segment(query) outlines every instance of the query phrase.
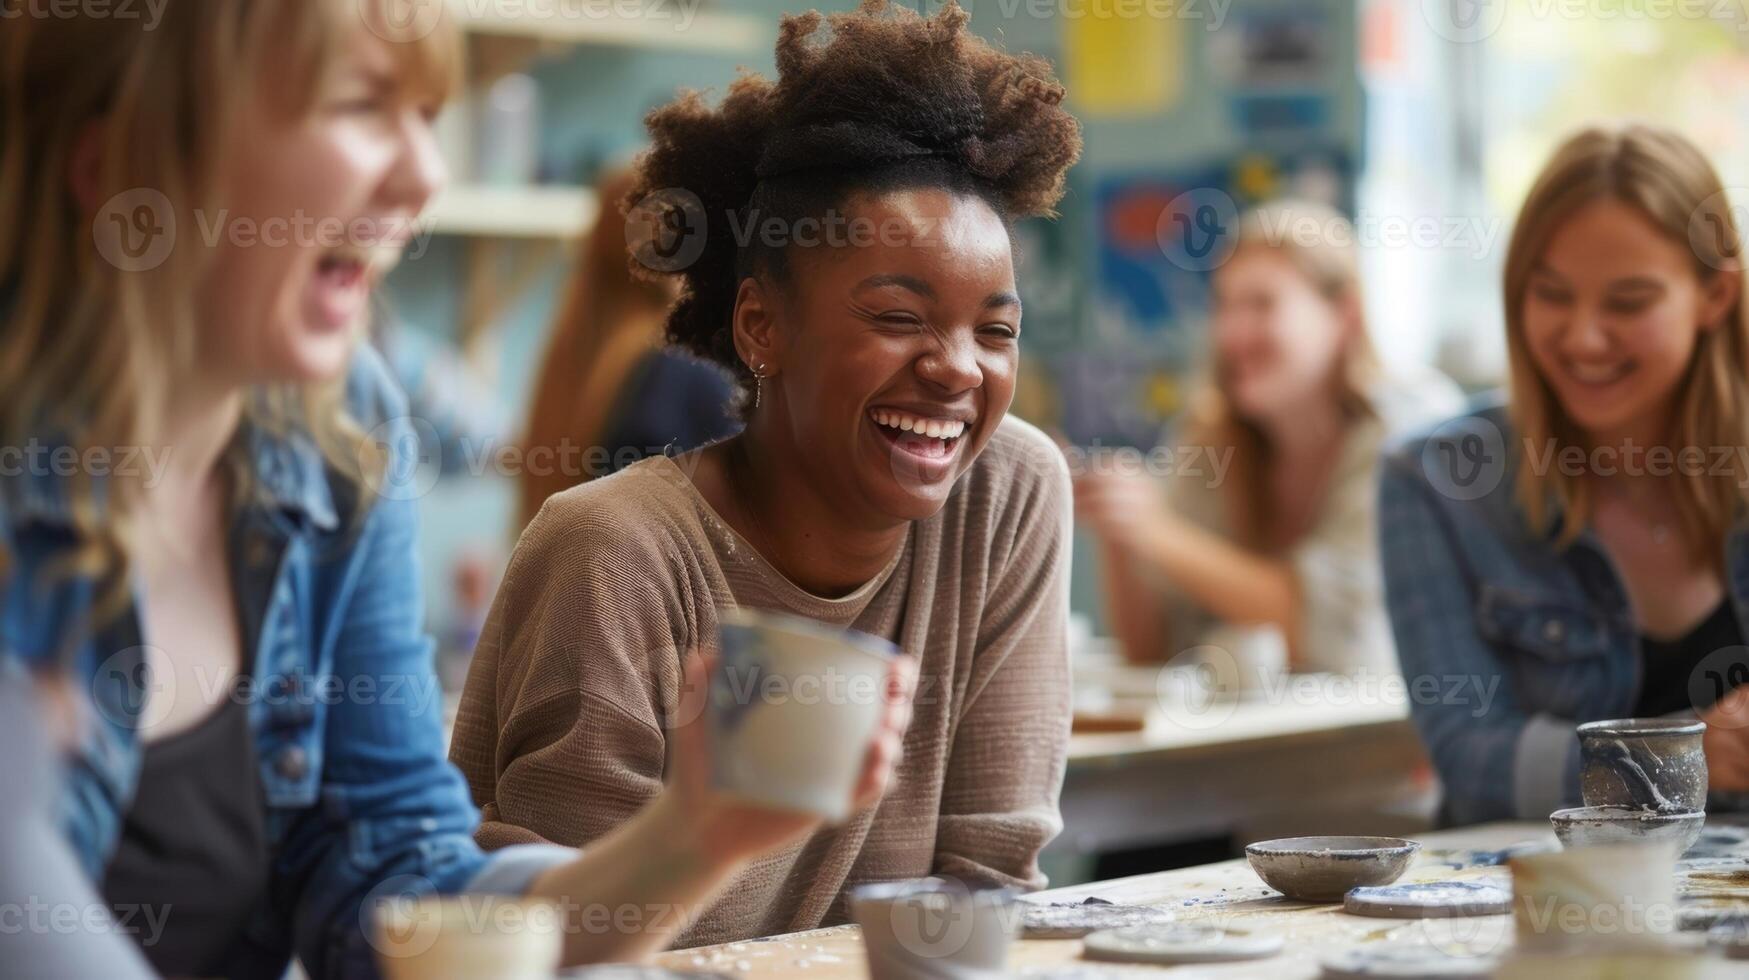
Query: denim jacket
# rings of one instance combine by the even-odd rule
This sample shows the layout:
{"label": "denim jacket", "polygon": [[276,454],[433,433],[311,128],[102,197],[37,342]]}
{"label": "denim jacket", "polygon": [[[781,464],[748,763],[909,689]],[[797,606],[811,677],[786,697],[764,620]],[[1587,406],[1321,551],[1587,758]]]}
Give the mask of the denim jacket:
{"label": "denim jacket", "polygon": [[[1643,671],[1640,634],[1621,575],[1589,528],[1564,550],[1554,546],[1559,520],[1543,535],[1531,531],[1515,498],[1514,484],[1525,450],[1497,399],[1493,405],[1450,420],[1391,449],[1381,466],[1380,539],[1388,605],[1402,667],[1412,695],[1411,714],[1444,785],[1446,819],[1459,824],[1500,819],[1546,819],[1551,810],[1579,804],[1578,723],[1630,715],[1639,697]],[[1749,622],[1749,535],[1740,523],[1723,545],[1729,597],[1741,622]]]}
{"label": "denim jacket", "polygon": [[[356,352],[346,387],[351,417],[392,453],[385,489],[360,510],[360,489],[328,468],[307,435],[272,435],[246,424],[237,436],[262,490],[234,513],[228,537],[232,581],[244,639],[243,684],[263,788],[272,871],[268,897],[246,932],[241,970],[253,976],[282,974],[293,952],[313,978],[375,975],[364,919],[367,898],[405,893],[475,891],[520,893],[539,872],[576,856],[570,849],[538,845],[483,854],[471,838],[478,818],[463,781],[444,756],[441,697],[422,620],[416,553],[416,476],[396,450],[415,444],[404,401],[373,352]],[[0,478],[0,540],[12,564],[0,588],[0,659],[37,668],[59,665],[92,701],[79,748],[68,761],[61,810],[64,829],[92,881],[100,881],[133,795],[142,754],[137,735],[144,683],[166,690],[143,669],[138,609],[132,606],[92,632],[95,584],[53,567],[71,543],[64,469],[15,461]]]}

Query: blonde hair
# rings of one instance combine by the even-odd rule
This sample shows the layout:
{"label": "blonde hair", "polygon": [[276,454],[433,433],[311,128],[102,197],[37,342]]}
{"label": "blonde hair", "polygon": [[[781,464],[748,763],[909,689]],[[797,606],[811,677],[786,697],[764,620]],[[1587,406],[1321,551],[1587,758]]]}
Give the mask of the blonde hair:
{"label": "blonde hair", "polygon": [[[1286,258],[1326,301],[1361,318],[1346,340],[1332,381],[1334,395],[1345,418],[1350,421],[1375,415],[1369,393],[1379,372],[1379,362],[1363,320],[1358,257],[1352,223],[1333,207],[1313,201],[1284,200],[1263,205],[1242,216],[1229,260],[1250,249],[1267,249]],[[1186,430],[1189,441],[1216,449],[1232,449],[1231,479],[1234,490],[1226,497],[1234,533],[1241,542],[1254,548],[1263,546],[1268,512],[1268,443],[1262,428],[1238,412],[1216,373],[1200,389],[1189,406]]]}
{"label": "blonde hair", "polygon": [[[227,134],[240,113],[258,110],[262,100],[294,117],[312,110],[320,84],[361,29],[392,24],[389,0],[172,0],[155,24],[114,16],[15,16],[0,36],[0,285],[0,438],[15,446],[36,437],[81,448],[154,446],[162,436],[160,415],[171,386],[195,366],[198,286],[208,272],[211,254],[195,234],[197,214],[212,212]],[[95,202],[124,201],[142,189],[169,204],[178,234],[161,264],[133,272],[105,260],[97,246],[101,232],[70,189],[79,145],[93,138],[102,140],[92,190]],[[383,460],[343,411],[340,379],[307,388],[251,392],[250,419],[273,431],[302,427],[338,471],[358,479],[374,477]],[[143,488],[130,480],[110,480],[99,491],[92,473],[79,473],[68,486],[76,543],[64,570],[90,576],[125,594],[129,520]],[[458,68],[459,46],[446,23],[421,38],[391,44],[406,89],[446,98]]]}
{"label": "blonde hair", "polygon": [[[1551,237],[1578,209],[1604,199],[1631,205],[1670,239],[1692,250],[1696,275],[1704,282],[1714,275],[1743,275],[1734,263],[1741,250],[1739,234],[1717,173],[1697,147],[1672,130],[1636,123],[1618,129],[1590,128],[1575,134],[1557,149],[1538,177],[1518,215],[1506,260],[1504,285],[1510,376],[1509,414],[1522,442],[1515,492],[1533,530],[1545,534],[1559,507],[1562,523],[1558,544],[1569,545],[1588,524],[1593,509],[1589,483],[1555,468],[1540,474],[1527,457],[1531,446],[1584,445],[1583,438],[1533,364],[1524,335],[1523,305],[1530,277]],[[1678,386],[1675,446],[1749,446],[1749,325],[1741,293],[1720,326],[1700,333],[1686,379]],[[1720,547],[1746,499],[1749,476],[1735,453],[1730,472],[1696,475],[1680,484],[1675,499],[1685,543],[1717,564],[1723,559]],[[1690,233],[1704,224],[1705,234]]]}

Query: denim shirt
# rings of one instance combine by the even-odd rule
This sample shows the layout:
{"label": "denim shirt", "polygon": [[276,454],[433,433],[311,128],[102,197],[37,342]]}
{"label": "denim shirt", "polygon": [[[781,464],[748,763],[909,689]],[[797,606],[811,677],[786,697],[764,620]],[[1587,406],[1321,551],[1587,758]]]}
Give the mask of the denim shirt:
{"label": "denim shirt", "polygon": [[[1492,404],[1409,439],[1387,452],[1381,468],[1380,540],[1388,606],[1403,671],[1413,693],[1410,712],[1444,785],[1446,819],[1461,824],[1500,819],[1544,820],[1554,809],[1580,804],[1577,724],[1632,714],[1644,674],[1639,630],[1622,578],[1600,542],[1588,528],[1566,549],[1557,549],[1558,519],[1545,535],[1530,530],[1513,488],[1525,450],[1497,398]],[[1728,594],[1740,622],[1749,622],[1749,535],[1740,522],[1723,546]]]}
{"label": "denim shirt", "polygon": [[[369,898],[411,893],[522,892],[538,873],[577,856],[574,850],[552,846],[511,847],[485,856],[471,839],[478,817],[462,779],[445,758],[442,725],[443,700],[433,672],[431,643],[424,634],[416,557],[416,475],[398,449],[417,444],[404,402],[375,353],[361,347],[348,374],[346,395],[352,418],[392,453],[386,487],[360,511],[360,489],[328,468],[307,435],[271,435],[246,423],[237,436],[262,490],[234,514],[228,536],[232,582],[244,641],[242,678],[264,794],[273,873],[266,902],[246,932],[244,958],[248,975],[279,975],[295,952],[312,978],[375,975],[367,931]],[[146,683],[161,697],[176,694],[144,671],[138,609],[133,605],[92,631],[95,584],[53,567],[72,543],[65,478],[47,466],[12,466],[0,480],[0,538],[12,564],[0,590],[0,656],[38,668],[58,664],[92,699],[79,750],[68,761],[61,811],[64,830],[91,880],[100,882],[134,792],[142,754],[137,731]]]}

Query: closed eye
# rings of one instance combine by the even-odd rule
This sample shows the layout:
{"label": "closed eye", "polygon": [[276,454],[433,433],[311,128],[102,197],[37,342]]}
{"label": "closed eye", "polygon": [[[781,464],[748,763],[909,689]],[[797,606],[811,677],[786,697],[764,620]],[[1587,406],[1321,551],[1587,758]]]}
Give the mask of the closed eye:
{"label": "closed eye", "polygon": [[901,312],[880,314],[876,319],[879,323],[890,325],[912,327],[922,325],[922,320],[913,314]]}

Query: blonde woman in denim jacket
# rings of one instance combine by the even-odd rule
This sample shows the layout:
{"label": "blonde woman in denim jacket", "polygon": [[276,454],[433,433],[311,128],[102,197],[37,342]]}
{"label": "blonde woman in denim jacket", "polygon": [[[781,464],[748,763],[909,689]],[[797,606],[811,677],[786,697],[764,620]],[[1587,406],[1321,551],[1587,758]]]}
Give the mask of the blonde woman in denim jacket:
{"label": "blonde woman in denim jacket", "polygon": [[1508,401],[1444,423],[1389,454],[1381,472],[1381,544],[1389,609],[1417,724],[1445,786],[1445,817],[1456,824],[1506,818],[1543,819],[1555,808],[1578,803],[1578,724],[1607,718],[1693,713],[1709,723],[1704,742],[1713,791],[1749,790],[1749,707],[1734,683],[1749,677],[1742,627],[1749,604],[1749,541],[1743,523],[1749,472],[1749,328],[1743,309],[1739,233],[1717,175],[1698,149],[1668,129],[1638,126],[1581,131],[1556,151],[1529,193],[1511,239],[1504,284],[1510,365]]}

